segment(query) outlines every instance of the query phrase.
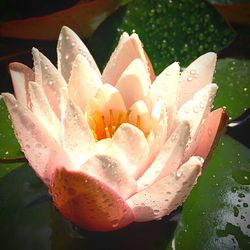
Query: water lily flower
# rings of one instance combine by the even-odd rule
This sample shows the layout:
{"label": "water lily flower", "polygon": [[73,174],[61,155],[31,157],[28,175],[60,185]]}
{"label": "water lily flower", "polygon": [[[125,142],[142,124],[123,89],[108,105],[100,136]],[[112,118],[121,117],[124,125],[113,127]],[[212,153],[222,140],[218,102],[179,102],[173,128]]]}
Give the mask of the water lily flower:
{"label": "water lily flower", "polygon": [[216,54],[211,52],[201,56],[192,63],[181,74],[179,64],[175,62],[166,68],[161,74],[156,77],[152,66],[145,52],[137,34],[122,34],[118,45],[101,74],[91,54],[78,36],[67,27],[63,27],[58,42],[58,69],[37,49],[33,48],[34,71],[25,65],[16,62],[9,65],[15,94],[3,93],[2,95],[11,117],[16,136],[27,159],[35,172],[48,187],[55,205],[64,217],[82,228],[95,231],[111,231],[124,227],[133,222],[143,222],[159,219],[169,214],[184,202],[194,185],[222,127],[225,123],[225,113],[222,108],[211,112],[211,106],[218,87],[212,81],[216,60]]}

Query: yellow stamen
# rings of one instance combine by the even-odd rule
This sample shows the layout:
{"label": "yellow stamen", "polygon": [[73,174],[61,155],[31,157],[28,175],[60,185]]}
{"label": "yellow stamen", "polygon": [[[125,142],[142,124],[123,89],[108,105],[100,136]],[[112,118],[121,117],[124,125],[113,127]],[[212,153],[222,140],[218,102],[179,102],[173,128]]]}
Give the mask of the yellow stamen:
{"label": "yellow stamen", "polygon": [[105,127],[106,138],[111,138],[108,127]]}
{"label": "yellow stamen", "polygon": [[140,130],[141,128],[141,119],[139,115],[137,115],[136,128],[137,126]]}

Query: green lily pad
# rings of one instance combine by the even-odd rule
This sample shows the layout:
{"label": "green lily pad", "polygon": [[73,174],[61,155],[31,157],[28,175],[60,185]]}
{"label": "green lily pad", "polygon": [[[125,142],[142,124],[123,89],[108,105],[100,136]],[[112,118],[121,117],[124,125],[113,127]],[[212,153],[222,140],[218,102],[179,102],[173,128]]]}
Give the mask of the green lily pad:
{"label": "green lily pad", "polygon": [[219,59],[216,68],[216,72],[214,78],[214,82],[219,85],[219,89],[214,103],[215,107],[220,107],[224,106],[227,108],[227,112],[230,117],[235,118],[245,111],[246,108],[250,107],[250,61],[245,60],[229,59]]}
{"label": "green lily pad", "polygon": [[3,100],[3,99],[0,98],[0,121],[1,119],[0,126],[0,162],[7,162],[14,161],[23,160],[23,154],[20,150],[20,147],[18,142],[17,141],[15,136],[11,125],[11,121],[8,118],[8,112]]}
{"label": "green lily pad", "polygon": [[250,3],[250,0],[209,0],[210,3],[215,4],[213,3],[220,4],[239,4]]}
{"label": "green lily pad", "polygon": [[204,170],[202,175],[199,179],[197,184],[183,207],[181,218],[176,230],[174,238],[168,249],[191,249],[195,250],[210,249],[250,249],[250,212],[249,208],[250,204],[250,157],[249,150],[229,137],[224,137],[221,140],[212,158]]}
{"label": "green lily pad", "polygon": [[89,42],[92,51],[99,65],[103,67],[107,61],[112,51],[116,45],[121,32],[126,31],[130,33],[134,32],[138,33],[152,62],[157,74],[161,71],[168,65],[174,61],[179,61],[182,66],[186,66],[192,61],[200,55],[211,50],[217,52],[228,45],[235,36],[232,30],[223,19],[211,5],[204,1],[187,0],[173,1],[167,1],[161,0],[156,2],[152,0],[147,1],[139,0],[134,0],[125,7],[119,9],[116,13],[111,16],[100,26],[92,37]]}

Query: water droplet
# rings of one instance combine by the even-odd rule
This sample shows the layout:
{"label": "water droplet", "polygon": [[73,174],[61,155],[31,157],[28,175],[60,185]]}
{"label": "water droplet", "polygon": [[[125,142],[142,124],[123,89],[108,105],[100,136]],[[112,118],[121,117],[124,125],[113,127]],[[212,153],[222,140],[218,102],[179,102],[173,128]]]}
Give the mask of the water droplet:
{"label": "water droplet", "polygon": [[187,81],[192,81],[193,78],[190,76],[188,78],[187,76]]}
{"label": "water droplet", "polygon": [[69,59],[69,55],[67,53],[65,56],[66,61],[67,60]]}
{"label": "water droplet", "polygon": [[181,169],[176,172],[176,177],[179,178],[182,176],[183,172]]}
{"label": "water droplet", "polygon": [[208,135],[211,136],[212,135],[212,131],[210,127],[208,130]]}
{"label": "water droplet", "polygon": [[73,48],[75,46],[75,42],[73,42],[71,44]]}
{"label": "water droplet", "polygon": [[171,141],[173,141],[173,142],[177,140],[177,136],[176,135],[172,135],[171,137]]}
{"label": "water droplet", "polygon": [[111,225],[113,228],[118,227],[119,223],[119,220],[117,219],[113,219],[115,220],[111,221]]}

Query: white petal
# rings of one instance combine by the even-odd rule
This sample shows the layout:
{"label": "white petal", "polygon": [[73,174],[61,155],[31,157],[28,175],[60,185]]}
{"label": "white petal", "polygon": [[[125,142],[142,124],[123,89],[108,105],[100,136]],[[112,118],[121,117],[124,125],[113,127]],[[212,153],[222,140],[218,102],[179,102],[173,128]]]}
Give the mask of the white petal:
{"label": "white petal", "polygon": [[138,181],[138,186],[139,190],[143,189],[158,180],[165,176],[169,175],[170,173],[175,171],[179,167],[182,162],[182,157],[187,143],[190,135],[190,127],[188,121],[182,121],[173,133],[168,139],[162,147],[156,158],[147,170],[143,175]]}
{"label": "white petal", "polygon": [[14,62],[16,63],[11,63],[9,66],[10,74],[11,76],[14,89],[17,100],[24,104],[25,104],[28,106],[30,105],[30,101],[28,91],[28,83],[29,81],[33,81],[35,78],[34,72],[30,68],[23,64]]}
{"label": "white petal", "polygon": [[75,166],[79,166],[85,162],[90,156],[94,155],[96,151],[95,144],[95,140],[88,124],[85,120],[83,115],[80,109],[74,105],[71,101],[67,101],[62,121],[63,125],[63,135],[62,142],[65,149],[68,153],[71,159]]}
{"label": "white petal", "polygon": [[36,82],[42,85],[51,107],[59,118],[60,118],[60,106],[62,91],[67,89],[67,85],[65,81],[61,75],[51,62],[41,53],[36,49],[34,47],[32,50],[34,63],[35,73],[35,82]]}
{"label": "white petal", "polygon": [[192,98],[192,97],[195,93],[206,85],[211,83],[212,81],[214,71],[216,63],[216,54],[212,52],[210,52],[203,55],[198,58],[193,62],[182,72],[180,80],[180,90],[179,103],[178,107],[182,106],[185,102]]}
{"label": "white petal", "polygon": [[134,35],[129,36],[125,31],[121,36],[118,44],[115,50],[112,54],[104,70],[102,75],[102,79],[104,83],[108,83],[113,85],[117,85],[116,84],[122,73],[133,60],[137,58],[140,58],[144,64],[146,69],[149,71],[150,76],[154,77],[153,69],[151,63],[150,65],[150,61],[146,58],[145,53],[143,49],[142,44],[136,34]]}
{"label": "white petal", "polygon": [[101,80],[99,76],[96,71],[92,68],[90,64],[85,57],[81,54],[79,54],[73,63],[71,75],[69,79],[69,83],[68,86],[70,98],[76,104],[84,111],[86,105],[89,99],[95,95],[98,89],[102,84]]}
{"label": "white petal", "polygon": [[57,46],[58,64],[58,69],[59,71],[67,82],[69,80],[72,68],[72,64],[78,54],[82,54],[89,62],[91,66],[96,72],[100,77],[100,73],[98,68],[92,56],[87,48],[83,43],[76,33],[69,28],[65,26],[63,26],[60,33]]}
{"label": "white petal", "polygon": [[196,157],[191,157],[189,161],[182,165],[179,170],[167,176],[155,183],[151,186],[136,194],[127,200],[128,204],[133,211],[135,217],[135,221],[140,222],[149,221],[162,218],[164,216],[169,214],[179,206],[183,203],[189,194],[192,188],[196,183],[197,179],[200,174],[202,163],[203,162],[200,158]]}
{"label": "white petal", "polygon": [[85,173],[96,178],[108,186],[118,194],[124,199],[129,197],[134,194],[137,190],[137,185],[135,180],[128,172],[124,170],[121,164],[118,160],[106,155],[96,155],[88,160],[81,168],[80,170]]}
{"label": "white petal", "polygon": [[190,135],[191,137],[186,150],[184,160],[187,160],[192,154],[197,144],[196,143],[199,139],[204,127],[205,121],[209,114],[214,97],[218,88],[219,87],[215,84],[208,84],[196,93],[193,97],[193,99],[187,102],[178,110],[177,117],[178,120],[188,120],[190,123],[191,127],[191,131]]}
{"label": "white petal", "polygon": [[16,136],[26,157],[29,162],[31,166],[39,177],[43,180],[46,185],[50,185],[50,181],[55,169],[63,166],[68,169],[74,170],[74,166],[72,164],[65,151],[63,151],[59,144],[50,133],[37,119],[34,115],[27,107],[20,103],[10,94],[2,94],[4,100],[8,108],[9,113],[10,113]]}
{"label": "white petal", "polygon": [[51,134],[58,142],[60,142],[61,132],[61,126],[58,118],[53,111],[50,106],[47,98],[45,94],[41,85],[35,82],[29,82],[29,92],[32,111],[42,125],[47,128],[48,132],[49,130]]}
{"label": "white petal", "polygon": [[127,171],[137,179],[140,175],[141,176],[146,169],[149,153],[149,149],[147,141],[142,131],[131,124],[123,123],[117,130],[114,134],[112,140],[117,149],[117,151],[121,158]]}
{"label": "white petal", "polygon": [[170,130],[172,126],[172,122],[174,121],[176,113],[177,99],[177,98],[179,94],[179,84],[180,68],[179,64],[175,62],[169,66],[158,76],[156,78],[152,85],[151,90],[151,95],[155,102],[159,100],[161,100],[166,106],[168,113],[168,128],[170,132]]}
{"label": "white petal", "polygon": [[118,81],[116,87],[118,89],[122,96],[124,101],[127,108],[127,109],[137,101],[140,100],[147,102],[147,98],[146,98],[149,92],[150,86],[150,81],[149,74],[142,61],[143,60],[136,58],[138,59],[133,60],[124,71]]}
{"label": "white petal", "polygon": [[130,123],[136,126],[140,129],[147,135],[150,131],[152,127],[151,124],[151,118],[146,104],[142,101],[137,101],[130,107],[129,112],[129,123]]}

